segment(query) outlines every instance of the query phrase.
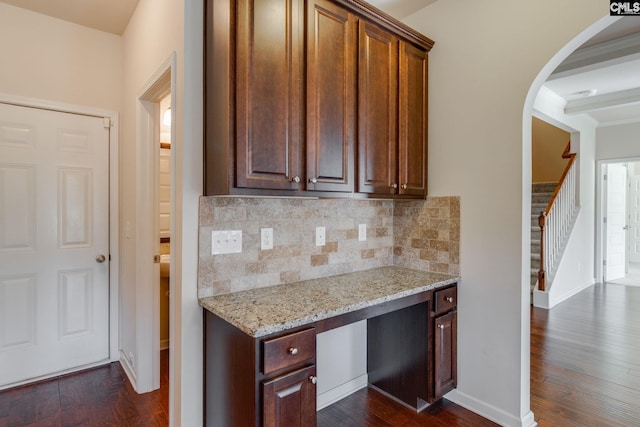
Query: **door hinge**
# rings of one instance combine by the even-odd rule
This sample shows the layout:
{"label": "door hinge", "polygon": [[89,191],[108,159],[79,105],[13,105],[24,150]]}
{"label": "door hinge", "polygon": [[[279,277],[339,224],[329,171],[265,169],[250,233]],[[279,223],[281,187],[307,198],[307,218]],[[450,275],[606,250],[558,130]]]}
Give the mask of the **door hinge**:
{"label": "door hinge", "polygon": [[607,222],[607,217],[603,217],[603,223],[606,224]]}
{"label": "door hinge", "polygon": [[103,120],[103,126],[106,128],[110,128],[112,124],[111,121],[112,120],[108,117],[104,117]]}
{"label": "door hinge", "polygon": [[603,260],[603,266],[606,266],[606,260],[607,259]]}
{"label": "door hinge", "polygon": [[154,263],[159,264],[161,260],[161,259],[160,255],[154,255],[154,259],[153,257]]}
{"label": "door hinge", "polygon": [[603,176],[603,180],[606,181],[607,181],[607,174],[604,174]]}

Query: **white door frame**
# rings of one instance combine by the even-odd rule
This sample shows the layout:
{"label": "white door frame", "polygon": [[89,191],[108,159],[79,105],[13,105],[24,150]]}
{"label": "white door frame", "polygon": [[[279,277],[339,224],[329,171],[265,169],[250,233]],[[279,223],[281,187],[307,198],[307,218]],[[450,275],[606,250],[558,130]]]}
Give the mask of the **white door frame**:
{"label": "white door frame", "polygon": [[78,105],[0,93],[0,102],[13,105],[89,116],[105,118],[110,120],[109,144],[109,252],[110,259],[109,266],[109,359],[113,362],[119,360],[119,246],[119,178],[118,151],[119,137],[119,121],[117,112],[108,110]]}
{"label": "white door frame", "polygon": [[[137,157],[136,187],[137,191],[136,205],[136,350],[138,361],[134,387],[139,394],[160,388],[160,313],[159,264],[154,262],[153,257],[159,253],[159,233],[157,213],[158,195],[159,145],[159,101],[171,94],[171,111],[176,112],[175,100],[177,55],[175,51],[157,70],[138,93],[136,153]],[[171,156],[171,211],[175,213],[175,156]],[[173,336],[174,322],[172,318],[174,298],[170,298],[169,306],[170,320],[170,337]],[[172,114],[171,136],[172,146],[175,141],[175,114]],[[174,236],[174,219],[172,214],[170,235]],[[174,280],[170,280],[170,295],[174,294]],[[170,265],[170,276],[174,276],[174,264],[173,259]],[[175,239],[171,239],[171,253],[174,254]]]}
{"label": "white door frame", "polygon": [[640,161],[640,157],[630,157],[628,158],[621,158],[602,160],[598,160],[596,166],[596,247],[595,278],[598,283],[604,283],[604,273],[603,262],[605,258],[606,229],[603,225],[603,219],[606,215],[606,203],[604,191],[604,181],[605,165],[612,163],[623,163],[636,162]]}

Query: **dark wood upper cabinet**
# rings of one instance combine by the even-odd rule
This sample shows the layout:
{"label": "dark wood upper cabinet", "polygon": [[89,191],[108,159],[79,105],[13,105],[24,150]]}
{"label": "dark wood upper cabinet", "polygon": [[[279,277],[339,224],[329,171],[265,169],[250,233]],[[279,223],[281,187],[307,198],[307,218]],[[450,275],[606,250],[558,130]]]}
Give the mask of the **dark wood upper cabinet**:
{"label": "dark wood upper cabinet", "polygon": [[327,0],[309,0],[307,4],[307,144],[307,188],[311,190],[352,192],[354,188],[354,161],[356,98],[356,77],[354,72],[357,53],[357,17],[345,9]]}
{"label": "dark wood upper cabinet", "polygon": [[359,21],[359,56],[358,71],[359,79],[358,86],[359,106],[358,115],[359,137],[358,141],[359,157],[359,182],[358,191],[362,193],[395,194],[397,190],[397,126],[398,48],[398,41],[395,36],[365,21]]}
{"label": "dark wood upper cabinet", "polygon": [[423,196],[427,194],[427,91],[428,57],[426,51],[405,42],[400,42],[400,50],[399,59],[400,63],[399,82],[399,141],[398,145],[399,151],[399,194]]}
{"label": "dark wood upper cabinet", "polygon": [[361,0],[205,0],[205,165],[205,195],[239,195],[352,196],[356,193],[372,196],[421,198],[426,194],[427,76],[427,53],[433,45],[432,41]]}
{"label": "dark wood upper cabinet", "polygon": [[236,63],[236,187],[276,189],[297,189],[302,180],[301,159],[303,144],[303,117],[299,114],[303,109],[303,90],[304,50],[303,29],[304,4],[295,0],[243,0],[237,2]]}

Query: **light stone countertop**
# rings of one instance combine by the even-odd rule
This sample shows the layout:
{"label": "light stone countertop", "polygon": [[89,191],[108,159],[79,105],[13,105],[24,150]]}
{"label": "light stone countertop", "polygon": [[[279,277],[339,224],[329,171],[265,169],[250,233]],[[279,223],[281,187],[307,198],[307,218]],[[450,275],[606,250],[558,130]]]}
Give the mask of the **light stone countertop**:
{"label": "light stone countertop", "polygon": [[200,305],[249,335],[256,338],[390,301],[458,282],[460,278],[456,276],[397,267],[384,267],[374,269],[274,286],[204,298],[200,299]]}

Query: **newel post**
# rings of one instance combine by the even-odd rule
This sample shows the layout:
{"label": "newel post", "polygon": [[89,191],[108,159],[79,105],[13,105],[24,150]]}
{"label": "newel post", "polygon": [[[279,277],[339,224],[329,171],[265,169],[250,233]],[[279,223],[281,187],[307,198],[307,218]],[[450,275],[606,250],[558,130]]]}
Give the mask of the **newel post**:
{"label": "newel post", "polygon": [[538,218],[538,224],[540,228],[541,235],[540,242],[540,264],[538,274],[538,289],[541,291],[545,291],[545,280],[546,282],[545,273],[545,268],[544,245],[544,231],[547,217],[546,212],[541,212]]}

